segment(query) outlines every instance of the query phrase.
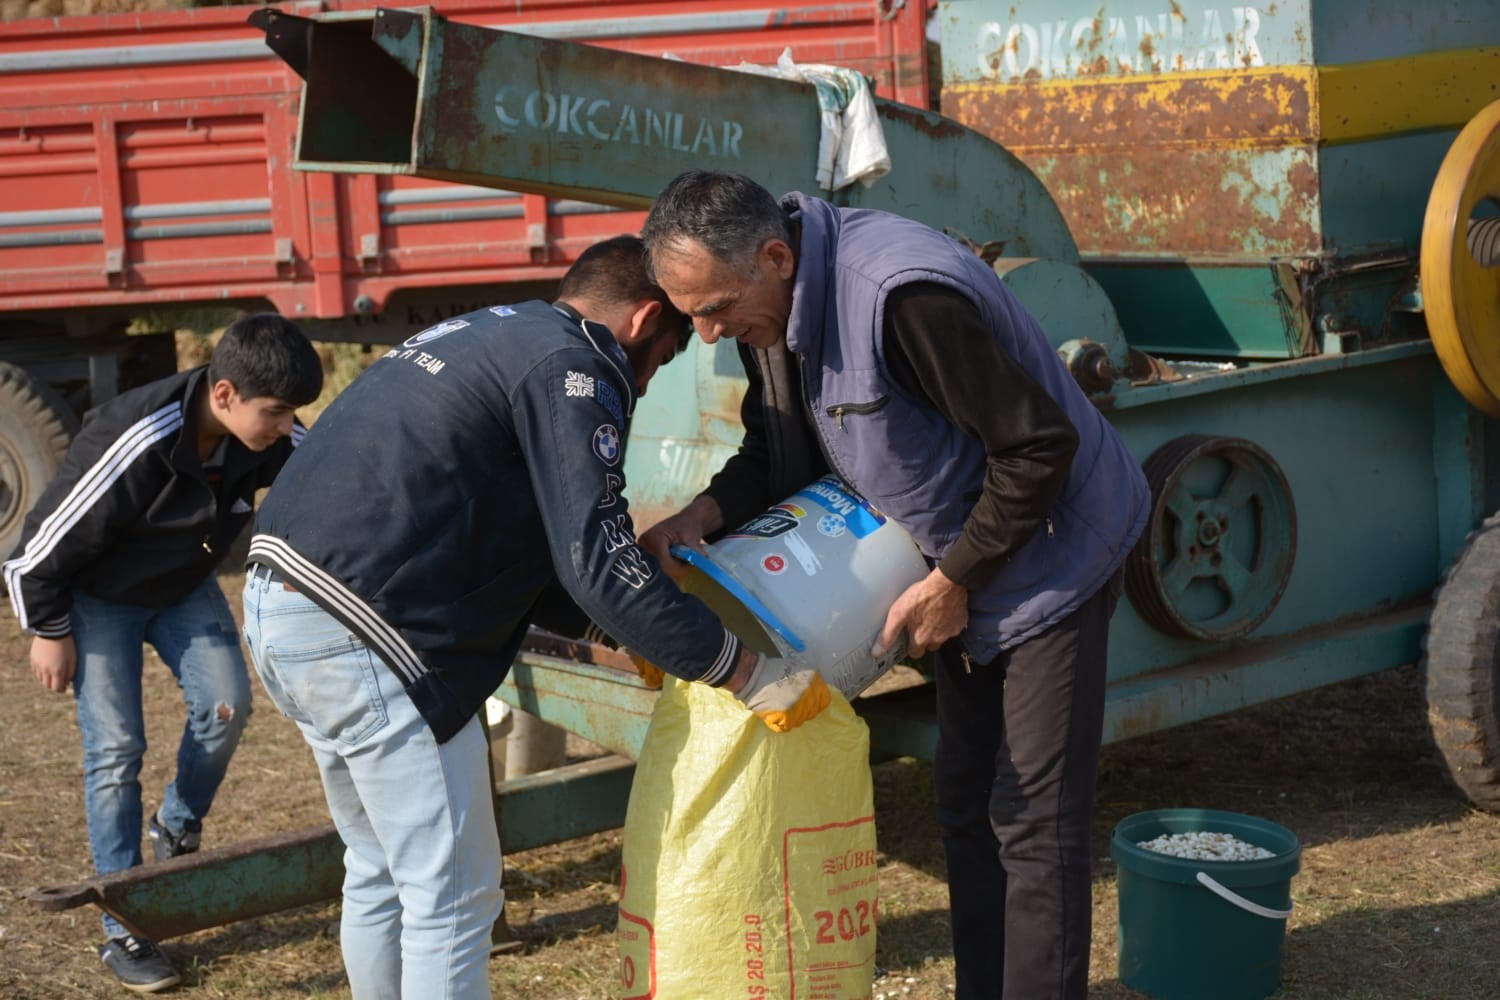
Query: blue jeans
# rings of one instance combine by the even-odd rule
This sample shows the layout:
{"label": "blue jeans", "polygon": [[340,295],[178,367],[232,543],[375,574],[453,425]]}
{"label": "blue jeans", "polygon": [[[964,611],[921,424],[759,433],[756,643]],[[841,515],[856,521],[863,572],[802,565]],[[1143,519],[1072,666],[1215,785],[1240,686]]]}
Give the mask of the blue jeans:
{"label": "blue jeans", "polygon": [[[251,695],[247,671],[229,606],[214,577],[208,578],[180,602],[167,608],[147,608],[99,600],[81,592],[74,594],[71,621],[79,659],[73,683],[83,750],[86,820],[96,873],[108,874],[141,864],[142,796],[139,776],[147,742],[142,701],[143,643],[151,643],[178,681],[187,707],[187,717],[177,754],[175,778],[166,787],[159,813],[165,825],[176,834],[206,817],[251,712]],[[124,927],[107,915],[103,922],[107,937],[125,934]]]}
{"label": "blue jeans", "polygon": [[341,624],[300,593],[290,591],[263,567],[253,567],[244,584],[245,636],[269,699],[300,728],[316,759],[332,817],[346,848],[340,945],[355,1000],[490,997],[487,968],[491,930],[502,908],[500,843],[495,825],[487,746],[477,717],[451,740],[439,745],[394,672]]}

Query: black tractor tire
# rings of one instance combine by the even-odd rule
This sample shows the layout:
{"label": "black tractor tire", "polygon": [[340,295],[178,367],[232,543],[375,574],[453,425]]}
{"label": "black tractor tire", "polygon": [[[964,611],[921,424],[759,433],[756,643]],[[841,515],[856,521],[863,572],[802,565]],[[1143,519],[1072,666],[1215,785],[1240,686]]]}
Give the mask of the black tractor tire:
{"label": "black tractor tire", "polygon": [[1453,781],[1475,805],[1488,811],[1500,812],[1500,654],[1500,515],[1490,517],[1469,539],[1437,592],[1426,639],[1422,676],[1429,722],[1435,743],[1445,759]]}
{"label": "black tractor tire", "polygon": [[48,386],[16,365],[0,362],[0,559],[9,559],[20,539],[25,517],[55,474],[78,426],[78,420],[66,402]]}

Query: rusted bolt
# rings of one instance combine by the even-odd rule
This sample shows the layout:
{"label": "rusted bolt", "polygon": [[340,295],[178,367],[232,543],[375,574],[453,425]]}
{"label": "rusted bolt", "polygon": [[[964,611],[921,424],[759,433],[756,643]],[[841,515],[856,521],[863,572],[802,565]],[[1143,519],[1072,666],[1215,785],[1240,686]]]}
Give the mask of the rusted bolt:
{"label": "rusted bolt", "polygon": [[1220,536],[1220,529],[1218,523],[1212,520],[1206,520],[1200,523],[1198,533],[1198,541],[1205,547],[1211,547],[1215,546]]}

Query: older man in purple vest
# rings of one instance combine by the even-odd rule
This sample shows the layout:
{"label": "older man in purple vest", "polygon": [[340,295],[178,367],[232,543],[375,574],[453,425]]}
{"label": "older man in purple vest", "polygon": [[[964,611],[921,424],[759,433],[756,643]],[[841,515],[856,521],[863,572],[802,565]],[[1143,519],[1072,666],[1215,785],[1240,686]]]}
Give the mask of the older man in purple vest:
{"label": "older man in purple vest", "polygon": [[939,731],[935,783],[947,861],[959,1000],[1081,998],[1086,995],[1091,920],[1089,839],[1102,724],[1108,623],[1118,595],[1119,568],[1145,525],[1151,499],[1139,464],[1069,374],[1039,326],[989,267],[963,246],[924,225],[885,212],[843,208],[796,192],[780,199],[740,174],[693,171],[676,177],[657,199],[642,234],[654,278],[708,344],[734,339],[751,382],[741,409],[746,435],[738,452],[688,506],[640,538],[670,570],[681,570],[667,551],[674,542],[698,546],[831,470],[910,532],[932,565],[931,573],[896,600],[877,643],[877,651],[905,635],[912,658],[935,649]]}

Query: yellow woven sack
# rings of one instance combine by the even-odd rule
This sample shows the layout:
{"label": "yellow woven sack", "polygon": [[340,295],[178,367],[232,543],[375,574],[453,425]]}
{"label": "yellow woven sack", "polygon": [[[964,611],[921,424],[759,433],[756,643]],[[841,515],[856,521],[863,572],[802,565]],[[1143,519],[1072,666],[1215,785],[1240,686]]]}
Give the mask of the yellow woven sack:
{"label": "yellow woven sack", "polygon": [[775,734],[726,691],[668,678],[653,715],[634,780],[625,823],[618,928],[622,1000],[696,1000],[730,998],[781,1000],[853,1000],[871,997],[876,946],[877,870],[868,730],[839,693],[821,715],[787,734]]}

